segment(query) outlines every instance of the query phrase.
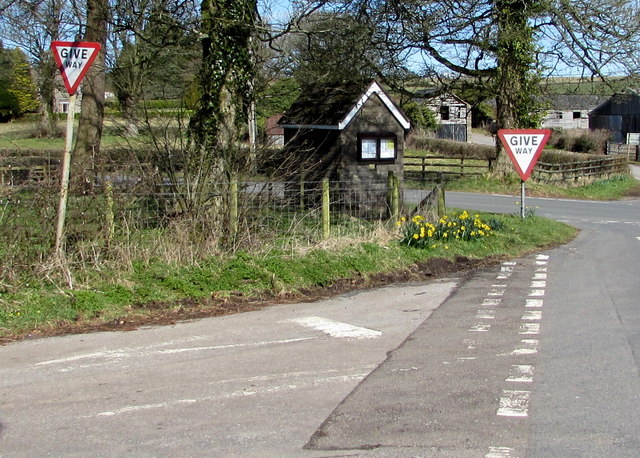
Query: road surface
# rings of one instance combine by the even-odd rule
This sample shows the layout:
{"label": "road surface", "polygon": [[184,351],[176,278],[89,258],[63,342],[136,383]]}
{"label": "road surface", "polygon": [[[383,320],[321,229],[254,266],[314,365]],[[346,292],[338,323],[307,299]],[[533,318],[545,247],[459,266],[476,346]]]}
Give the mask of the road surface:
{"label": "road surface", "polygon": [[[304,457],[308,456],[567,457],[637,456],[640,449],[640,385],[638,359],[640,352],[640,283],[640,204],[639,200],[602,203],[530,199],[538,214],[567,221],[582,229],[578,238],[566,246],[525,256],[462,276],[421,284],[408,284],[350,294],[325,301],[284,305],[245,314],[122,333],[100,333],[25,341],[0,347],[0,456],[157,456]],[[518,213],[517,198],[447,193],[447,204],[454,207]]]}

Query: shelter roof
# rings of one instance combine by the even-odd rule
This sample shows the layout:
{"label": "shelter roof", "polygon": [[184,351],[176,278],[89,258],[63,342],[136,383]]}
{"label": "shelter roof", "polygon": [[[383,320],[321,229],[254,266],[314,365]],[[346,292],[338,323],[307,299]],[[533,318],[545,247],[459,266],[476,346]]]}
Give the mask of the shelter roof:
{"label": "shelter roof", "polygon": [[351,121],[371,97],[377,96],[405,130],[409,130],[410,126],[410,121],[378,83],[374,81],[366,87],[355,85],[318,86],[310,90],[303,92],[286,113],[279,124],[284,127],[327,129],[343,130]]}

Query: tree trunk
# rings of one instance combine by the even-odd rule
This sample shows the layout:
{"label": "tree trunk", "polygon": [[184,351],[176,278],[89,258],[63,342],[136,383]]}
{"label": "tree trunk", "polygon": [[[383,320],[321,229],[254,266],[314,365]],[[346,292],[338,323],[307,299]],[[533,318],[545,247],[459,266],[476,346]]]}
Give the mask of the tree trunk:
{"label": "tree trunk", "polygon": [[124,122],[122,129],[122,135],[126,138],[136,138],[139,134],[139,130],[136,112],[136,100],[129,92],[125,95],[120,95],[119,100],[120,106]]}
{"label": "tree trunk", "polygon": [[[497,129],[510,129],[522,127],[520,116],[523,103],[530,97],[526,93],[528,80],[534,56],[532,31],[528,24],[531,0],[495,0],[495,12],[498,26],[497,55],[498,60],[496,90]],[[496,160],[494,161],[493,172],[502,175],[513,172],[513,168],[498,138],[496,136]]]}
{"label": "tree trunk", "polygon": [[52,58],[50,59],[43,59],[41,69],[42,80],[39,86],[40,109],[39,110],[40,116],[38,126],[38,137],[53,137],[59,134],[53,113],[54,113],[55,97],[55,79],[58,71]]}
{"label": "tree trunk", "polygon": [[99,156],[104,117],[105,61],[107,30],[108,8],[107,3],[99,0],[87,0],[87,24],[85,36],[85,41],[100,43],[103,47],[85,77],[83,84],[81,110],[77,132],[76,140],[72,156],[72,168],[74,172],[72,176],[73,187],[77,190],[86,190],[91,188],[94,182],[94,170],[95,160]]}

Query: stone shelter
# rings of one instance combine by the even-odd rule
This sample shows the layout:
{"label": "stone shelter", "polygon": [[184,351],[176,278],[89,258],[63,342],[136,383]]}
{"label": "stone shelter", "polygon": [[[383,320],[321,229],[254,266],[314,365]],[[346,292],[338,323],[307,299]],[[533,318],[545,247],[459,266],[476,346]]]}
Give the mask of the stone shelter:
{"label": "stone shelter", "polygon": [[380,213],[387,210],[386,199],[387,189],[384,185],[391,171],[401,182],[403,175],[403,160],[405,137],[410,128],[410,121],[378,82],[374,81],[365,87],[347,86],[317,87],[303,93],[288,110],[280,122],[280,126],[284,129],[284,155],[282,165],[289,178],[314,182],[326,177],[337,183],[342,192],[348,189],[351,194],[349,205],[367,213]]}

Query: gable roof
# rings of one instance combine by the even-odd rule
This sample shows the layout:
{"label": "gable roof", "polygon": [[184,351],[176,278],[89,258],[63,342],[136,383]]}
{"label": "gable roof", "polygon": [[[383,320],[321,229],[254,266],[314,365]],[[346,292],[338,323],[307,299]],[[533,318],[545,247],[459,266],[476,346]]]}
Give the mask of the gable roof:
{"label": "gable roof", "polygon": [[455,99],[461,104],[467,106],[471,105],[453,93],[439,88],[428,88],[426,89],[421,89],[416,91],[414,97],[419,100],[417,101],[424,100],[428,101],[437,99],[437,101],[441,103],[445,100],[449,98]]}
{"label": "gable roof", "polygon": [[549,94],[540,98],[547,104],[549,110],[568,111],[581,110],[585,110],[589,111],[594,109],[610,98],[608,96],[592,94]]}
{"label": "gable roof", "polygon": [[377,96],[402,127],[406,130],[410,129],[410,121],[395,104],[377,82],[373,81],[367,88],[352,86],[317,87],[311,91],[305,91],[294,103],[286,113],[280,124],[283,127],[344,130],[371,97]]}

